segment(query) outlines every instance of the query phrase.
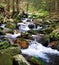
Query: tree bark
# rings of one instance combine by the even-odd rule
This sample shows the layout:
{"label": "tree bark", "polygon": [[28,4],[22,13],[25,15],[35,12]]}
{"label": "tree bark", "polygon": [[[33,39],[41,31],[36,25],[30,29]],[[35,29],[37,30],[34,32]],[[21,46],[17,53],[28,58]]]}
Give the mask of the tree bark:
{"label": "tree bark", "polygon": [[19,0],[16,0],[16,5],[17,13],[19,13]]}
{"label": "tree bark", "polygon": [[13,10],[12,15],[14,15],[15,8],[14,5],[14,0],[12,0],[12,8]]}

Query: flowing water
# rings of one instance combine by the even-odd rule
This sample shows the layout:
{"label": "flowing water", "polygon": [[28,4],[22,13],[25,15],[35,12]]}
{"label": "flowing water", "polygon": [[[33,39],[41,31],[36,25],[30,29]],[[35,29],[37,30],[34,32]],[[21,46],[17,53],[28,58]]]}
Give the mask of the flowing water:
{"label": "flowing water", "polygon": [[[30,56],[34,56],[41,59],[45,62],[46,62],[46,65],[59,65],[59,51],[58,51],[55,49],[53,49],[49,47],[45,47],[40,43],[38,43],[35,39],[33,42],[33,40],[28,43],[30,44],[29,47],[26,49],[21,49],[22,54],[25,54]],[[23,28],[22,27],[22,29],[23,29]]]}
{"label": "flowing water", "polygon": [[20,23],[16,24],[20,26],[19,27],[20,32],[26,32],[32,29],[29,28],[29,25],[33,25],[34,26],[33,30],[39,30],[43,27],[37,26],[37,29],[35,24],[31,22],[31,18],[30,21],[27,22],[28,18],[24,18],[26,19],[22,20],[22,23]]}
{"label": "flowing water", "polygon": [[38,57],[45,61],[45,62],[49,62],[50,60],[47,54],[49,54],[53,55],[51,54],[56,55],[56,54],[59,55],[59,51],[46,47],[45,47],[41,44],[35,41],[31,41],[29,47],[27,49],[23,49],[21,50],[23,54],[28,54],[26,55]]}
{"label": "flowing water", "polygon": [[[39,43],[35,40],[31,40],[29,43],[29,47],[26,49],[21,49],[22,54],[25,54],[30,56],[34,56],[41,59],[45,62],[46,62],[46,65],[59,65],[59,51],[55,50],[57,49],[52,49],[49,47],[45,47],[40,43]],[[25,32],[31,29],[28,28],[29,23],[30,24],[34,24],[33,23],[27,22],[25,20],[25,23],[23,22],[24,23],[18,23],[18,26],[20,24],[21,26],[20,25],[19,29],[21,32]],[[6,35],[10,37],[11,35],[12,38],[16,38],[18,36],[22,34],[20,33],[18,34],[8,35]],[[3,26],[4,28],[4,25]],[[36,28],[35,29],[36,31]]]}

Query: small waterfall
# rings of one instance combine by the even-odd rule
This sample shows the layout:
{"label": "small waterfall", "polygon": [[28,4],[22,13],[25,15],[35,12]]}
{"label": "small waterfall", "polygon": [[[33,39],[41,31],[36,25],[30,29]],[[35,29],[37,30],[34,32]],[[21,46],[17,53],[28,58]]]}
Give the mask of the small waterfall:
{"label": "small waterfall", "polygon": [[[35,40],[34,41],[32,39],[29,43],[29,47],[26,49],[21,49],[22,54],[27,54],[25,55],[33,56],[37,57],[41,59],[47,63],[49,63],[51,59],[51,57],[50,59],[48,55],[57,55],[59,59],[59,51],[55,50],[57,49],[52,49],[49,47],[44,47],[40,42],[39,44],[35,38],[37,37],[35,36],[33,36]],[[30,22],[25,21],[28,19],[26,19],[21,21],[24,21],[21,23],[19,23],[19,25],[23,25],[25,26],[20,26],[19,29],[21,32],[25,32],[29,30],[30,30],[28,26],[28,25],[32,23]],[[38,26],[37,28],[38,29],[34,28],[34,30],[39,30],[43,27]],[[54,62],[52,62],[52,65],[53,65]],[[34,24],[33,22],[32,24]],[[33,26],[35,27],[37,26]],[[43,36],[42,34],[41,36]],[[49,65],[51,65],[50,63]],[[40,36],[40,38],[41,38],[41,37]]]}
{"label": "small waterfall", "polygon": [[49,62],[49,56],[48,58],[47,54],[55,54],[59,55],[59,51],[46,47],[45,47],[41,44],[37,42],[36,43],[36,39],[35,41],[31,41],[29,47],[26,49],[21,49],[22,53],[25,54],[26,54],[30,56],[34,56],[42,59],[46,62]]}

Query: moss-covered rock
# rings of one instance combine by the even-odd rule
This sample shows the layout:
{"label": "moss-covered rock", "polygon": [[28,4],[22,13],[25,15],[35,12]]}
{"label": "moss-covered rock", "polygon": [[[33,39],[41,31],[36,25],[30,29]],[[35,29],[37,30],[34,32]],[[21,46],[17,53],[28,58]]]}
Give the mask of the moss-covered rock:
{"label": "moss-covered rock", "polygon": [[28,61],[29,61],[34,65],[45,65],[45,63],[41,60],[33,56],[34,57],[29,58]]}
{"label": "moss-covered rock", "polygon": [[21,52],[19,47],[7,47],[9,48],[0,50],[1,53],[6,53],[12,56],[13,56],[20,53]]}
{"label": "moss-covered rock", "polygon": [[54,40],[59,40],[59,29],[54,29],[56,30],[52,31],[51,35],[50,33],[50,38]]}
{"label": "moss-covered rock", "polygon": [[9,54],[5,53],[0,53],[0,65],[12,65],[12,58]]}
{"label": "moss-covered rock", "polygon": [[13,56],[13,65],[17,64],[18,65],[30,65],[29,62],[25,61],[27,60],[21,55],[19,54],[15,56]]}
{"label": "moss-covered rock", "polygon": [[9,45],[8,41],[3,41],[5,42],[0,42],[0,51],[2,49],[6,49]]}

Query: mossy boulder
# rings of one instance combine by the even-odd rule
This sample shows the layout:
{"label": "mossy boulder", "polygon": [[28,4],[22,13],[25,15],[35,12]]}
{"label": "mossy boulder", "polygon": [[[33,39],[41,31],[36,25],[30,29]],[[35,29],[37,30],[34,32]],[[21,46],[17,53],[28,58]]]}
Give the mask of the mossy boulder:
{"label": "mossy boulder", "polygon": [[8,47],[10,48],[0,50],[0,64],[3,65],[13,65],[13,59],[12,59],[14,55],[16,55],[20,53],[20,51],[19,47]]}
{"label": "mossy boulder", "polygon": [[8,41],[2,41],[4,42],[0,42],[0,51],[2,49],[6,49],[9,45]]}
{"label": "mossy boulder", "polygon": [[13,56],[20,53],[21,52],[19,47],[7,47],[9,48],[0,50],[1,53],[6,53],[12,56]]}
{"label": "mossy boulder", "polygon": [[0,53],[0,65],[12,65],[12,58],[9,54],[5,53]]}
{"label": "mossy boulder", "polygon": [[54,40],[59,40],[59,29],[54,29],[56,30],[52,31],[51,35],[50,33],[50,38]]}
{"label": "mossy boulder", "polygon": [[16,65],[14,64],[19,65],[30,65],[30,64],[22,55],[18,54],[18,55],[13,56],[13,65]]}
{"label": "mossy boulder", "polygon": [[31,62],[29,63],[32,63],[34,65],[46,65],[45,62],[44,62],[41,60],[33,56],[27,60]]}

